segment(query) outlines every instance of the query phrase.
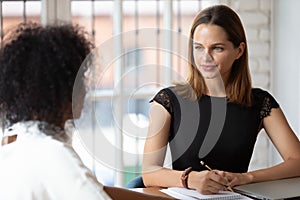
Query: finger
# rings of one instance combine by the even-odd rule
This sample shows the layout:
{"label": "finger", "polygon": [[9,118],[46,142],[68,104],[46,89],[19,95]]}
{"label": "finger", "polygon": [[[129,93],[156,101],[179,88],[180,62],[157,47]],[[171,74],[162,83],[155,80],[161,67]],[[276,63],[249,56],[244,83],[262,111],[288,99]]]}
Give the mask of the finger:
{"label": "finger", "polygon": [[212,174],[206,182],[206,186],[209,187],[210,187],[210,191],[213,192],[217,192],[224,189],[225,184],[224,183],[224,179],[223,181],[219,180],[223,178],[217,174]]}
{"label": "finger", "polygon": [[[219,183],[218,181],[214,181],[214,179],[218,179],[222,177],[212,171],[202,171],[203,174],[201,184],[200,186],[196,189],[202,193],[206,193],[217,192],[223,189],[224,185]],[[209,188],[211,189],[208,189]]]}
{"label": "finger", "polygon": [[203,184],[204,187],[200,188],[198,188],[201,192],[212,193],[216,193],[221,190],[224,190],[225,185],[227,185],[227,182],[224,177],[220,176],[216,171],[206,171],[204,178],[205,178]]}
{"label": "finger", "polygon": [[230,181],[229,180],[227,176],[228,172],[218,170],[214,170],[218,175],[224,178],[226,182],[225,185],[228,185]]}
{"label": "finger", "polygon": [[225,178],[228,182],[229,184],[236,176],[234,174],[227,172],[224,173],[225,177]]}
{"label": "finger", "polygon": [[213,171],[222,177],[225,177],[226,176],[226,172],[224,171],[217,170],[213,170]]}
{"label": "finger", "polygon": [[213,194],[217,193],[221,190],[223,189],[221,188],[222,189],[211,186],[208,186],[208,188],[207,188],[210,193]]}
{"label": "finger", "polygon": [[238,185],[238,181],[239,182],[237,177],[235,177],[230,181],[228,186],[232,187]]}
{"label": "finger", "polygon": [[206,185],[203,189],[202,187],[200,190],[197,191],[200,192],[202,194],[207,194],[205,195],[210,194],[214,194],[219,192],[220,190],[210,185]]}
{"label": "finger", "polygon": [[218,173],[214,171],[213,172],[210,177],[212,180],[222,185],[223,186],[228,184],[228,182],[226,178],[221,174],[221,175]]}

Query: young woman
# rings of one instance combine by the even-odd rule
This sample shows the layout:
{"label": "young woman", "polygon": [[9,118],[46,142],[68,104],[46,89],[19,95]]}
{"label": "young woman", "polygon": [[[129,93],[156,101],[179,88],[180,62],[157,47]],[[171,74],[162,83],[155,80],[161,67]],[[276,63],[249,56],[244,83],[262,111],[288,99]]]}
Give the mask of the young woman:
{"label": "young woman", "polygon": [[[283,113],[275,99],[266,91],[256,88],[252,88],[248,64],[247,42],[242,24],[237,14],[227,6],[217,5],[203,10],[196,16],[191,27],[189,47],[189,73],[186,84],[181,84],[160,90],[152,101],[150,111],[150,120],[148,136],[144,149],[143,172],[142,176],[145,186],[178,187],[186,187],[195,189],[204,194],[215,193],[230,186],[290,177],[300,176],[300,142],[290,127]],[[247,172],[257,135],[263,127],[281,155],[284,161],[276,166],[251,172]],[[166,149],[169,143],[172,157],[172,169],[163,168]],[[214,170],[210,171],[199,163],[202,161]]]}

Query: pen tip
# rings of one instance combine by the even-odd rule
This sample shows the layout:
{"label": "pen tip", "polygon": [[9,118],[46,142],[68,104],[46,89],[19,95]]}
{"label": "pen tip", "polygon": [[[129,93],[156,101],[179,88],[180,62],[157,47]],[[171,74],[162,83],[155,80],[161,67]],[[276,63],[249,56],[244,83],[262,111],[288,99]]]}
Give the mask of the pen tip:
{"label": "pen tip", "polygon": [[202,161],[199,162],[201,163],[199,164],[204,165],[204,162]]}

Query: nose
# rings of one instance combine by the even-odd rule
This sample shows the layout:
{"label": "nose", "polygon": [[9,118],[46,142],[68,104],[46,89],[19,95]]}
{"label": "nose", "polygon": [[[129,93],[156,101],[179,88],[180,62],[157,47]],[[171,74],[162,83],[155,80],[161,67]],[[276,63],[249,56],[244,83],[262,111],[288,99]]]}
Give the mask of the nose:
{"label": "nose", "polygon": [[213,58],[210,51],[207,49],[204,51],[203,50],[201,57],[205,63],[207,63],[213,61]]}

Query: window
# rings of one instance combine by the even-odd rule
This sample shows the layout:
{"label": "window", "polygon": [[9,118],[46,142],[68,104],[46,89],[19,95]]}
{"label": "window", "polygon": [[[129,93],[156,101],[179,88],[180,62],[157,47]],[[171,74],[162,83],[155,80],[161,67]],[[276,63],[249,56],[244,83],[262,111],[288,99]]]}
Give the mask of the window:
{"label": "window", "polygon": [[141,167],[143,148],[147,132],[149,105],[149,101],[161,87],[170,86],[173,80],[183,80],[187,72],[186,63],[187,38],[190,25],[196,13],[204,7],[217,2],[205,0],[175,0],[171,1],[157,0],[142,1],[136,0],[125,0],[121,1],[107,0],[76,0],[70,1],[66,0],[38,1],[5,1],[0,1],[1,31],[5,33],[5,29],[22,21],[36,21],[45,24],[57,19],[69,20],[82,26],[89,32],[104,60],[99,67],[93,71],[93,81],[89,84],[90,89],[86,99],[82,117],[76,121],[77,129],[74,146],[87,166],[91,168],[99,180],[106,185],[124,185],[132,178],[141,172]]}

